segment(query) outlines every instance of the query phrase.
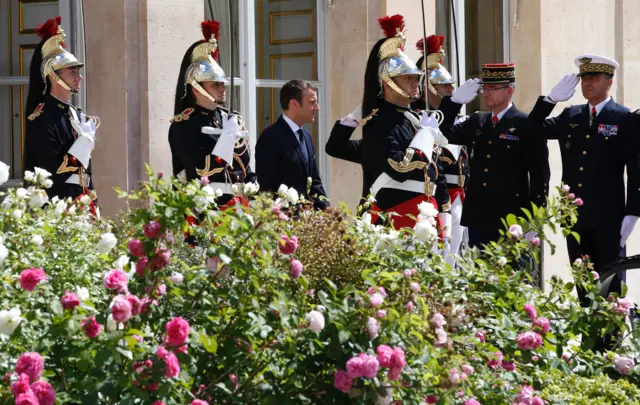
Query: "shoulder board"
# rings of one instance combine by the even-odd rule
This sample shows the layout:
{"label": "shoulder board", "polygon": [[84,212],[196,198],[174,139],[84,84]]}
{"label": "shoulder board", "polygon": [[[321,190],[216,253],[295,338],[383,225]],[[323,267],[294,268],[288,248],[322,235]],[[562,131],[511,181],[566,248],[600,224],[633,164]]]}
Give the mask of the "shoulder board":
{"label": "shoulder board", "polygon": [[376,115],[376,114],[378,110],[377,108],[375,109],[373,109],[371,113],[366,117],[361,119],[361,125],[363,126]]}
{"label": "shoulder board", "polygon": [[187,108],[181,113],[174,116],[170,121],[172,123],[176,122],[175,123],[188,120],[190,116],[194,111],[194,109],[192,108]]}
{"label": "shoulder board", "polygon": [[43,110],[45,103],[40,103],[35,109],[28,117],[28,120],[32,121],[36,119],[39,115],[40,116]]}

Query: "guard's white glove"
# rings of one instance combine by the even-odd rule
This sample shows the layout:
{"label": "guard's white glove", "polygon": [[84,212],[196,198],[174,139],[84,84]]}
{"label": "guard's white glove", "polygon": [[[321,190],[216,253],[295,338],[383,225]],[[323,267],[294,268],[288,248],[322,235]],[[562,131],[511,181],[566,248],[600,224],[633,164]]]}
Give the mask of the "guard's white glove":
{"label": "guard's white glove", "polygon": [[451,98],[452,101],[458,104],[466,104],[474,100],[481,86],[480,79],[476,78],[474,79],[470,79],[466,81],[456,89],[454,91]]}
{"label": "guard's white glove", "polygon": [[625,246],[628,238],[632,232],[635,226],[638,219],[638,216],[626,215],[623,220],[620,233],[621,235],[620,246],[623,247]]}
{"label": "guard's white glove", "polygon": [[420,125],[423,127],[439,128],[439,123],[435,115],[427,111],[423,111],[422,110],[421,115]]}
{"label": "guard's white glove", "polygon": [[360,104],[349,114],[345,117],[341,119],[340,124],[351,127],[355,128],[359,125],[361,120],[362,120],[362,105]]}
{"label": "guard's white glove", "polygon": [[71,118],[70,122],[73,128],[77,132],[78,137],[67,153],[75,157],[82,164],[85,169],[88,168],[91,158],[91,154],[95,147],[95,136],[97,128],[93,120],[87,118],[85,114],[81,113],[78,119]]}
{"label": "guard's white glove", "polygon": [[553,103],[562,102],[569,100],[575,93],[575,88],[580,80],[578,76],[574,73],[566,75],[555,85],[551,91],[548,96],[549,101]]}
{"label": "guard's white glove", "polygon": [[431,162],[432,158],[433,151],[435,143],[435,136],[437,129],[429,128],[421,128],[416,134],[413,139],[409,146],[414,149],[421,151],[429,162]]}
{"label": "guard's white glove", "polygon": [[229,115],[223,122],[223,127],[222,129],[210,127],[202,127],[202,133],[209,134],[220,135],[213,150],[212,154],[219,157],[225,161],[228,165],[233,166],[233,158],[235,145],[239,140],[248,136],[248,131],[242,129],[237,122],[237,115]]}
{"label": "guard's white glove", "polygon": [[451,236],[452,222],[452,215],[449,213],[439,213],[438,215],[443,228],[442,234],[445,241],[450,240]]}

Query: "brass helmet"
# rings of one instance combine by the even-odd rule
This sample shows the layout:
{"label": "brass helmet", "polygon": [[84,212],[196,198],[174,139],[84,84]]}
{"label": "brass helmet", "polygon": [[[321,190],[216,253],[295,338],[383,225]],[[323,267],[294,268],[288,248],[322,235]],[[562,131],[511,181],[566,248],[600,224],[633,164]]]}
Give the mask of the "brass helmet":
{"label": "brass helmet", "polygon": [[392,79],[396,77],[407,75],[422,75],[423,73],[416,65],[403,51],[406,40],[404,33],[405,22],[401,15],[395,15],[379,18],[378,21],[380,26],[384,32],[387,39],[382,43],[378,52],[378,61],[379,59],[378,72],[379,80],[385,82],[395,91],[404,97],[411,99],[412,97],[399,87]]}
{"label": "brass helmet", "polygon": [[64,49],[64,43],[67,36],[61,26],[61,17],[58,16],[54,19],[50,19],[36,28],[36,33],[40,36],[43,41],[41,49],[41,54],[42,60],[40,68],[41,75],[45,85],[43,94],[47,92],[46,78],[48,77],[56,82],[66,90],[71,91],[73,90],[58,76],[56,72],[61,69],[69,67],[80,67],[85,66],[73,54]]}
{"label": "brass helmet", "polygon": [[452,76],[442,64],[445,57],[445,53],[442,47],[445,37],[438,35],[432,35],[426,38],[427,45],[425,53],[424,40],[420,39],[416,45],[417,49],[421,51],[426,57],[421,58],[421,69],[427,72],[429,77],[428,84],[429,90],[435,95],[440,95],[433,85],[442,84],[450,84],[455,85],[455,81]]}
{"label": "brass helmet", "polygon": [[184,76],[185,87],[188,83],[201,94],[213,102],[218,103],[199,83],[208,81],[215,82],[229,83],[229,80],[223,70],[217,62],[219,53],[218,46],[220,23],[216,21],[211,20],[200,23],[204,39],[195,45],[190,53],[190,63],[186,69]]}

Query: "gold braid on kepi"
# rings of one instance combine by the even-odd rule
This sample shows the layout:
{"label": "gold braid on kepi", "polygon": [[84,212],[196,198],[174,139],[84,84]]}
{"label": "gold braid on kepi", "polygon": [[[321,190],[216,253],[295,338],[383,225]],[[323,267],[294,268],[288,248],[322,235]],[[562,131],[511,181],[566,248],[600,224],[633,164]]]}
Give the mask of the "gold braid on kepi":
{"label": "gold braid on kepi", "polygon": [[619,68],[619,64],[614,60],[604,56],[588,54],[586,55],[582,55],[575,58],[574,62],[579,69],[579,73],[578,76],[595,75],[603,73],[614,77],[615,69]]}
{"label": "gold braid on kepi", "polygon": [[380,47],[378,55],[379,62],[378,71],[379,80],[385,82],[395,91],[407,99],[412,99],[412,97],[399,87],[392,79],[396,77],[407,75],[422,75],[422,73],[415,64],[403,51],[406,40],[404,33],[405,24],[404,19],[401,15],[385,16],[378,19],[379,24],[384,33],[387,38]]}
{"label": "gold braid on kepi", "polygon": [[69,67],[81,67],[85,65],[63,47],[67,36],[61,26],[61,17],[58,16],[54,19],[50,19],[36,28],[36,32],[44,42],[41,49],[42,63],[40,68],[42,78],[45,83],[45,90],[43,94],[46,94],[46,78],[48,77],[53,80],[69,92],[73,90],[57,75],[56,71]]}
{"label": "gold braid on kepi", "polygon": [[429,90],[435,95],[439,96],[439,94],[433,85],[440,84],[450,84],[455,85],[455,81],[452,76],[442,64],[445,57],[445,53],[442,46],[446,37],[438,35],[431,35],[426,38],[427,45],[426,53],[424,47],[424,40],[420,39],[415,47],[427,56],[422,59],[421,69],[427,72],[429,78],[428,83]]}
{"label": "gold braid on kepi", "polygon": [[185,78],[185,85],[189,84],[204,96],[213,102],[218,103],[200,84],[202,82],[217,82],[228,83],[229,81],[223,70],[217,62],[219,52],[218,47],[218,43],[220,23],[216,21],[211,20],[200,23],[204,39],[201,44],[195,46],[191,54],[191,63],[186,71]]}

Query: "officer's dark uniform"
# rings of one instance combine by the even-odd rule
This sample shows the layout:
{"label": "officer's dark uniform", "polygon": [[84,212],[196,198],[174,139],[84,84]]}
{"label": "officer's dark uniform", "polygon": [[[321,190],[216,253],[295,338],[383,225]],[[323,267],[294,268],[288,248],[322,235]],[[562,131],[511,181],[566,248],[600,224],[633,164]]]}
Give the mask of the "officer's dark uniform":
{"label": "officer's dark uniform", "polygon": [[[516,215],[523,215],[522,208],[531,209],[531,203],[541,206],[546,202],[550,173],[546,140],[531,135],[529,129],[534,122],[542,123],[546,115],[539,109],[533,111],[529,117],[512,105],[494,128],[491,112],[477,112],[464,122],[451,126],[461,107],[446,96],[441,105],[441,111],[446,115],[440,128],[450,143],[466,146],[470,156],[470,168],[471,172],[465,201],[463,206],[462,225],[469,228],[469,245],[476,246],[498,240],[500,236],[499,230],[504,228],[501,219],[512,213]],[[487,69],[483,65],[483,76]],[[515,74],[510,77],[515,81]]]}

